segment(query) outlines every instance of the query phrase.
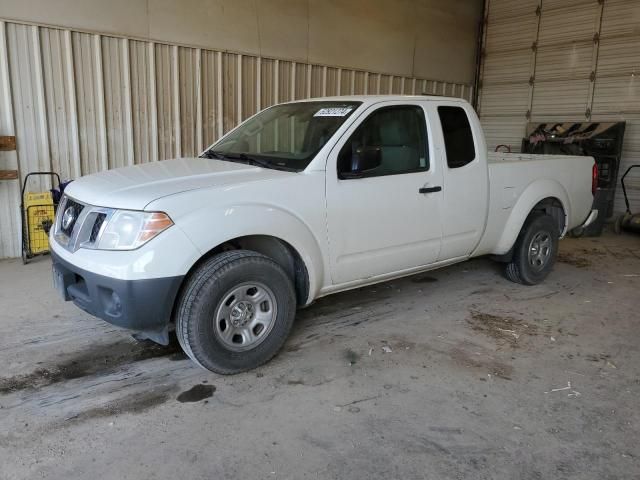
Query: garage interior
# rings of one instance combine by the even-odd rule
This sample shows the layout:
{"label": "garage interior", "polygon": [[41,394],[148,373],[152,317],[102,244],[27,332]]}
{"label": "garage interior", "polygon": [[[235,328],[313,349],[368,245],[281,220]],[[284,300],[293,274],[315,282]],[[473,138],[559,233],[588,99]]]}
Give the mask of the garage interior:
{"label": "garage interior", "polygon": [[[386,2],[379,0],[265,0],[257,2],[225,0],[66,1],[62,2],[0,0],[0,324],[5,328],[0,349],[0,479],[122,478],[456,478],[591,479],[640,477],[640,380],[639,327],[640,237],[631,232],[614,233],[615,220],[627,210],[619,177],[640,158],[640,3],[635,0],[409,0]],[[497,263],[483,257],[434,271],[325,297],[297,313],[292,335],[276,358],[255,370],[228,377],[197,368],[173,341],[168,347],[134,340],[130,335],[61,301],[51,285],[51,257],[39,254],[23,266],[23,185],[29,172],[56,172],[64,182],[108,169],[196,155],[242,121],[268,106],[292,100],[354,94],[440,95],[467,99],[478,112],[490,150],[520,152],[534,140],[562,137],[574,125],[621,125],[621,142],[616,152],[602,153],[611,182],[600,189],[609,215],[594,232],[562,240],[555,269],[543,284],[527,287],[508,282]],[[640,171],[625,178],[630,212],[640,212]],[[28,179],[27,192],[42,192],[52,187],[49,176]]]}

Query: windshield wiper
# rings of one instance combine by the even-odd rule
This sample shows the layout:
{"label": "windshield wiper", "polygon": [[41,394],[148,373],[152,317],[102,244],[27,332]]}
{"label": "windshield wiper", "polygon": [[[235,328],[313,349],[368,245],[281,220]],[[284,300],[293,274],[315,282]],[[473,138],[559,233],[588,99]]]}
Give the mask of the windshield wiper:
{"label": "windshield wiper", "polygon": [[218,159],[224,159],[225,157],[224,155],[211,149],[209,149],[202,154],[201,158]]}
{"label": "windshield wiper", "polygon": [[288,167],[272,163],[266,160],[249,155],[245,153],[231,154],[225,154],[212,150],[207,150],[203,155],[205,158],[209,158],[239,162],[264,168],[287,171],[296,171],[295,169]]}

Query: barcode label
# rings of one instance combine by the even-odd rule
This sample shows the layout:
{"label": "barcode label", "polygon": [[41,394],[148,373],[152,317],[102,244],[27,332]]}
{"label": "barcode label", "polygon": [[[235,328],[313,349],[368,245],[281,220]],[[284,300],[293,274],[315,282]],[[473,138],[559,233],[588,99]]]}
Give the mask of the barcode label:
{"label": "barcode label", "polygon": [[353,107],[347,106],[349,107],[331,107],[323,108],[317,111],[314,115],[314,117],[341,117],[346,115],[352,111]]}

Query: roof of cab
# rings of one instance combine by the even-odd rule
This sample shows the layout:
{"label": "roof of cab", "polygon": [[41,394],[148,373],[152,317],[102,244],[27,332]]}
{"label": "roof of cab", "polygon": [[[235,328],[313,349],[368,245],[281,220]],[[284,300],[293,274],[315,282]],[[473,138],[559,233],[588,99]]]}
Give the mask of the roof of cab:
{"label": "roof of cab", "polygon": [[361,102],[365,104],[371,104],[383,101],[396,101],[417,100],[440,101],[468,102],[463,98],[432,95],[346,95],[344,96],[336,96],[302,99],[291,102],[282,102],[285,103],[293,103],[313,101],[315,102],[324,101],[354,101]]}

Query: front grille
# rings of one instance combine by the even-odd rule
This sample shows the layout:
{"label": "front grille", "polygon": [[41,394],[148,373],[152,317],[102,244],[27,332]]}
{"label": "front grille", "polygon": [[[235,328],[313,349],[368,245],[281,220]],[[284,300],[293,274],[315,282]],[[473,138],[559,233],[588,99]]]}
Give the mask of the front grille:
{"label": "front grille", "polygon": [[[81,213],[85,206],[77,202],[72,199],[67,197],[60,219],[60,229],[67,237],[71,237],[74,228],[79,218]],[[67,211],[71,217],[71,221],[65,225],[65,216],[67,215]]]}
{"label": "front grille", "polygon": [[79,248],[96,248],[96,245],[99,241],[102,230],[113,214],[114,210],[109,208],[99,207],[81,203],[69,197],[65,196],[62,201],[58,210],[54,230],[54,237],[60,246],[71,252],[75,252]]}
{"label": "front grille", "polygon": [[98,238],[98,235],[103,224],[107,216],[106,213],[98,213],[96,217],[93,225],[91,231],[89,239],[89,243],[94,244]]}

